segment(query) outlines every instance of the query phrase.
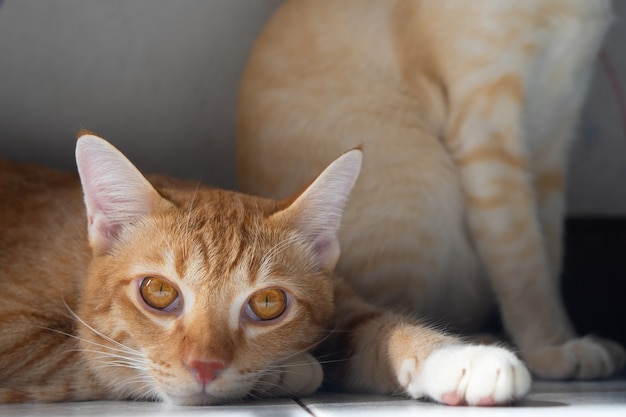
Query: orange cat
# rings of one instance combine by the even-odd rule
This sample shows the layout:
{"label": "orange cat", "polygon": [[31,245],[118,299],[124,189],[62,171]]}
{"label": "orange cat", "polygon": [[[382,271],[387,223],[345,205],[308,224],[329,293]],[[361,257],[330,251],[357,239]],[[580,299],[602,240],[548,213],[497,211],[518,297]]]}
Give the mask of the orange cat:
{"label": "orange cat", "polygon": [[310,395],[323,380],[321,364],[309,353],[315,350],[324,360],[326,382],[360,392],[403,393],[414,398],[429,397],[446,404],[505,404],[528,393],[531,377],[522,363],[510,351],[497,347],[469,345],[402,316],[373,307],[361,301],[333,271],[339,255],[337,233],[344,204],[361,168],[361,150],[351,150],[336,160],[302,192],[285,201],[272,201],[160,177],[145,178],[119,151],[100,138],[87,134],[78,139],[76,154],[80,180],[75,175],[14,163],[0,161],[0,282],[4,301],[0,305],[0,402],[117,399],[153,399],[188,405],[209,404],[247,397]]}
{"label": "orange cat", "polygon": [[451,0],[289,0],[280,7],[257,40],[241,84],[237,148],[242,191],[279,199],[298,189],[337,154],[362,144],[366,152],[362,172],[346,211],[339,239],[344,250],[337,269],[366,301],[428,318],[466,332],[480,331],[498,307],[505,326],[533,373],[548,378],[604,378],[623,368],[624,348],[610,341],[576,335],[560,299],[559,283],[562,247],[563,196],[567,148],[582,105],[596,54],[612,17],[610,0]]}

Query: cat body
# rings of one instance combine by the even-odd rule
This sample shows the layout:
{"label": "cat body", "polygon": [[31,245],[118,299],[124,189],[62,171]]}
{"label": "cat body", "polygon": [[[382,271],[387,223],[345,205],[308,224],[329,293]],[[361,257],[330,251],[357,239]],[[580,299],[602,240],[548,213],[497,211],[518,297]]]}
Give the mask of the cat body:
{"label": "cat body", "polygon": [[595,57],[612,18],[611,1],[561,0],[498,1],[358,0],[290,0],[279,8],[257,40],[241,84],[237,136],[238,171],[241,188],[246,192],[279,199],[293,192],[337,154],[361,144],[366,151],[362,172],[345,212],[340,238],[343,251],[337,270],[368,302],[432,319],[466,332],[480,331],[498,307],[505,326],[535,374],[550,378],[593,378],[612,374],[624,365],[624,349],[609,341],[577,337],[563,307],[559,289],[567,150],[586,92]]}
{"label": "cat body", "polygon": [[[523,397],[530,388],[530,374],[512,352],[496,347],[469,345],[414,320],[364,303],[334,271],[339,254],[337,232],[342,210],[361,166],[361,150],[352,150],[339,157],[303,191],[286,200],[268,200],[163,177],[144,177],[116,148],[90,133],[78,139],[76,155],[80,177],[39,167],[0,161],[0,283],[3,301],[0,305],[0,402],[157,399],[180,405],[212,404],[249,398],[309,395],[324,381],[350,391],[404,394],[416,398],[428,397],[447,404],[501,404]],[[324,371],[313,353],[324,363]]]}

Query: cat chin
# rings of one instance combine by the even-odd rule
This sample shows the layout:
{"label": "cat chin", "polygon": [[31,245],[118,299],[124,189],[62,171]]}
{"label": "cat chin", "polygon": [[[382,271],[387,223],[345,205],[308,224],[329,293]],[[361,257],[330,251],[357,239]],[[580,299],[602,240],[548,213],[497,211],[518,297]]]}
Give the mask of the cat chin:
{"label": "cat chin", "polygon": [[171,395],[164,395],[164,402],[167,403],[178,406],[205,406],[214,405],[231,402],[245,397],[245,394],[241,395],[218,397],[205,393],[195,393],[197,394],[183,395],[179,396]]}
{"label": "cat chin", "polygon": [[[183,393],[171,394],[162,394],[163,402],[178,406],[206,406],[226,403],[239,400],[244,398],[248,395],[249,389],[234,389],[230,391],[218,392],[195,391],[188,394]],[[211,391],[210,386],[207,390]]]}

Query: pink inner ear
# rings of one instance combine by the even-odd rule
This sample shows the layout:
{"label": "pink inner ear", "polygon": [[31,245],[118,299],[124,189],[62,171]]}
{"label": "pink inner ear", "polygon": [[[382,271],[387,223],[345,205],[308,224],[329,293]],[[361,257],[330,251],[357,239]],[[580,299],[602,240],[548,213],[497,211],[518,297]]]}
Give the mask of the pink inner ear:
{"label": "pink inner ear", "polygon": [[103,221],[94,222],[92,226],[97,230],[98,235],[108,240],[113,239],[117,237],[121,229],[121,225],[119,224],[108,223],[102,219]]}
{"label": "pink inner ear", "polygon": [[311,239],[318,264],[328,270],[333,270],[339,255],[339,243],[337,237],[337,232],[340,225],[341,216],[350,192],[355,184],[361,166],[362,154],[360,150],[353,150],[344,154],[328,166],[303,193],[299,195],[291,205],[284,210],[279,215],[288,217],[298,229]]}
{"label": "pink inner ear", "polygon": [[340,254],[340,246],[337,237],[333,234],[325,234],[317,237],[314,242],[314,251],[318,265],[325,270],[330,271],[334,269]]}
{"label": "pink inner ear", "polygon": [[322,235],[315,240],[314,246],[314,250],[317,252],[323,252],[331,248],[332,243],[335,239],[329,236],[326,236]]}
{"label": "pink inner ear", "polygon": [[78,139],[76,150],[76,160],[83,188],[89,224],[89,238],[91,246],[97,255],[108,251],[124,225],[134,222],[140,217],[149,214],[159,194],[126,157],[110,144],[102,139],[92,135],[85,135]]}

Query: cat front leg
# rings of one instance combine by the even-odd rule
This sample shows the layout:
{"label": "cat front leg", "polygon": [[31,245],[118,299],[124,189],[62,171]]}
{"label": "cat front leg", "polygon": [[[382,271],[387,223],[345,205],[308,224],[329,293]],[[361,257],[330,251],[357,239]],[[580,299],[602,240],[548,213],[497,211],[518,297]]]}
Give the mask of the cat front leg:
{"label": "cat front leg", "polygon": [[[549,261],[551,279],[559,286],[561,274],[563,231],[565,212],[564,190],[565,186],[565,159],[567,154],[564,144],[568,143],[574,121],[578,119],[579,112],[576,108],[562,122],[553,137],[557,140],[544,139],[547,144],[545,151],[533,161],[535,166],[533,179],[538,217],[541,227]],[[587,357],[593,358],[594,363],[580,367],[577,371],[579,378],[593,377],[597,375],[610,376],[615,368],[619,368],[623,362],[624,354],[622,347],[612,341],[594,337],[574,338],[561,346],[550,346],[534,350],[526,354],[527,360],[538,375],[550,377],[554,374],[542,374],[543,370],[555,369],[569,370]]]}
{"label": "cat front leg", "polygon": [[[453,111],[450,127],[446,141],[457,164],[466,202],[468,226],[473,240],[490,277],[505,326],[519,348],[523,357],[533,372],[540,377],[559,379],[573,378],[586,379],[610,376],[624,366],[624,350],[614,342],[589,338],[578,338],[564,308],[556,275],[556,266],[550,267],[551,259],[560,256],[558,247],[554,247],[551,255],[537,210],[537,192],[532,188],[533,165],[522,125],[524,85],[517,74],[504,74],[492,85],[480,85],[467,102]],[[560,235],[560,228],[552,231]]]}
{"label": "cat front leg", "polygon": [[531,377],[525,366],[512,352],[498,346],[471,345],[401,315],[371,306],[355,295],[346,283],[338,282],[336,290],[336,314],[335,327],[319,354],[326,359],[326,380],[348,391],[393,394],[401,393],[415,399],[428,398],[447,405],[487,405],[508,404],[525,396],[530,389]]}

